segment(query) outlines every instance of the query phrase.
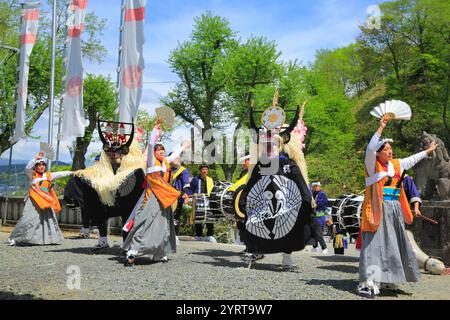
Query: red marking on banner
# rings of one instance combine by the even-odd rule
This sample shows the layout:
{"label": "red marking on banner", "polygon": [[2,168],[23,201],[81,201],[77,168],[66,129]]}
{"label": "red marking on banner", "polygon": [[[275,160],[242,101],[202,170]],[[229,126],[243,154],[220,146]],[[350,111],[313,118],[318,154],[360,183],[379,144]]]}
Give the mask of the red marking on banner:
{"label": "red marking on banner", "polygon": [[69,28],[68,32],[68,36],[74,38],[79,37],[84,29],[84,25],[82,23],[81,25],[74,27]]}
{"label": "red marking on banner", "polygon": [[72,97],[76,97],[80,95],[82,91],[83,83],[82,79],[79,77],[74,77],[68,80],[68,87],[67,89],[68,95]]}
{"label": "red marking on banner", "polygon": [[141,7],[139,8],[131,9],[127,9],[125,12],[125,22],[136,21],[143,21],[145,16],[145,7]]}
{"label": "red marking on banner", "polygon": [[143,72],[142,68],[138,66],[127,66],[123,71],[123,82],[126,88],[133,89],[140,87],[142,82],[142,78]]}
{"label": "red marking on banner", "polygon": [[72,0],[71,6],[71,10],[76,11],[74,10],[79,9],[83,10],[86,9],[87,5],[87,0]]}
{"label": "red marking on banner", "polygon": [[32,34],[29,33],[22,35],[21,40],[21,44],[34,44],[36,41],[36,34]]}
{"label": "red marking on banner", "polygon": [[28,9],[30,10],[25,10],[24,19],[25,20],[39,20],[39,10],[37,9]]}

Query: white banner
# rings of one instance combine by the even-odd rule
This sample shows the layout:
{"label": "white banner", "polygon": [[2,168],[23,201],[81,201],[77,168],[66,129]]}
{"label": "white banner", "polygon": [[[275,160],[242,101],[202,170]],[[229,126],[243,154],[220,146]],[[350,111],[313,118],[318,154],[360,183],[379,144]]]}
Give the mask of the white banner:
{"label": "white banner", "polygon": [[124,14],[124,27],[122,37],[122,54],[119,93],[120,99],[119,114],[120,112],[119,121],[124,122],[130,122],[136,119],[136,115],[139,107],[142,93],[142,88],[143,72],[145,67],[143,53],[143,46],[145,41],[144,34],[144,24],[146,0],[126,0],[126,4]]}
{"label": "white banner", "polygon": [[84,22],[87,4],[87,0],[71,0],[68,10],[67,28],[68,32],[67,36],[66,65],[65,92],[63,100],[63,119],[61,139],[65,139],[73,137],[84,137],[86,122],[83,107],[83,75],[81,34],[84,28]]}
{"label": "white banner", "polygon": [[22,15],[22,20],[20,44],[20,66],[19,81],[17,89],[16,114],[16,119],[15,132],[12,138],[13,143],[26,138],[25,127],[26,123],[26,108],[28,92],[29,61],[32,50],[36,41],[39,22],[39,3],[28,3],[24,9]]}

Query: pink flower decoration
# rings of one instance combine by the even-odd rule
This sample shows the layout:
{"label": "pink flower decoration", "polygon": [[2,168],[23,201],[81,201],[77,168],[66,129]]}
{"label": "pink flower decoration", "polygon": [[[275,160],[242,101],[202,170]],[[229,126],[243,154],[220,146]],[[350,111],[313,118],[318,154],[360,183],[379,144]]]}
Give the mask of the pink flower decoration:
{"label": "pink flower decoration", "polygon": [[304,140],[305,140],[307,132],[307,128],[303,120],[299,120],[297,125],[294,129],[293,131],[297,134],[299,135],[299,140],[302,150],[305,148]]}

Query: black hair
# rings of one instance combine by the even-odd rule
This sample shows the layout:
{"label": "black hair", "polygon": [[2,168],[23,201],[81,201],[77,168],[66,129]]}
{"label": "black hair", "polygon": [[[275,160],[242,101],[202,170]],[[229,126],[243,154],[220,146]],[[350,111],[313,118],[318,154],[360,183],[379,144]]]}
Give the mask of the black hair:
{"label": "black hair", "polygon": [[379,152],[383,150],[386,145],[387,144],[390,142],[384,142],[376,152]]}
{"label": "black hair", "polygon": [[154,147],[154,151],[164,150],[165,152],[165,147],[161,144],[156,144]]}
{"label": "black hair", "polygon": [[205,164],[203,164],[199,166],[199,170],[203,170],[201,169],[205,168],[209,169],[209,166]]}

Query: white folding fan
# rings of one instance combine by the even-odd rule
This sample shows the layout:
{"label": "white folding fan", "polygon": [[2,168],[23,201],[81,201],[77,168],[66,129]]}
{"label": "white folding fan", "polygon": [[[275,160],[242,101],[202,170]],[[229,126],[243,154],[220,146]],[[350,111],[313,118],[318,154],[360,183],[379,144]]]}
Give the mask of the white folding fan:
{"label": "white folding fan", "polygon": [[40,145],[40,151],[44,152],[46,157],[50,160],[54,160],[55,158],[55,151],[53,147],[47,143],[41,142]]}
{"label": "white folding fan", "polygon": [[402,101],[398,100],[389,100],[375,107],[370,113],[373,116],[377,118],[382,118],[383,116],[387,116],[389,120],[410,120],[412,115],[411,109],[408,104]]}

